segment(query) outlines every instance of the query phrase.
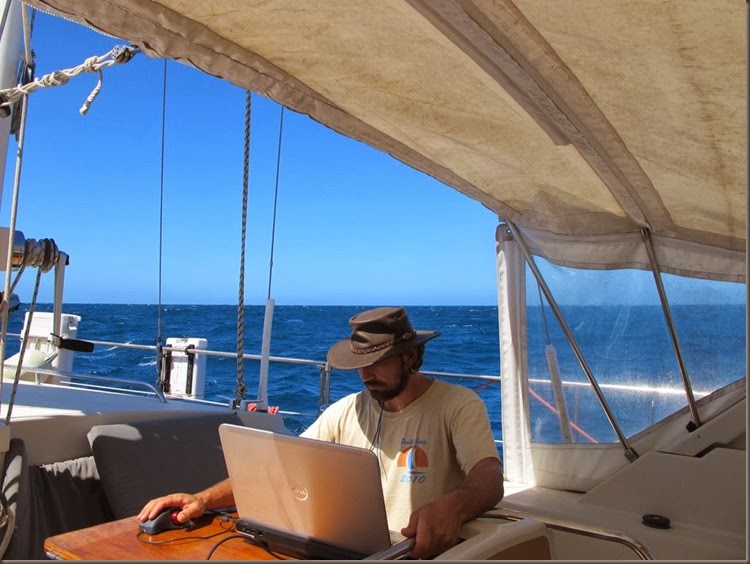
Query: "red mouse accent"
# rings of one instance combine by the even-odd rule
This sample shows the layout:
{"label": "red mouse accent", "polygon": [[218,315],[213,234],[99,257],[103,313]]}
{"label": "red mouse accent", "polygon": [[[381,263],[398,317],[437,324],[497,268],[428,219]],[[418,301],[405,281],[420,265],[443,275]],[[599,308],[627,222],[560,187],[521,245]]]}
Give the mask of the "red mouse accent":
{"label": "red mouse accent", "polygon": [[189,520],[184,523],[177,522],[177,515],[182,510],[178,507],[171,507],[165,509],[153,519],[146,520],[140,524],[140,530],[148,534],[154,535],[166,530],[186,528],[194,525],[193,521]]}

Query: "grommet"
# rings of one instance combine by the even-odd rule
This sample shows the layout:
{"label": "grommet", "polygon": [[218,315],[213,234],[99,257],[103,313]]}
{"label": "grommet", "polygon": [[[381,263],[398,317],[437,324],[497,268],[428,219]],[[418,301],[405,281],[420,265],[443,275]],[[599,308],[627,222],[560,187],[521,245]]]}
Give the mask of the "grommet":
{"label": "grommet", "polygon": [[649,527],[660,529],[666,529],[670,528],[670,519],[664,516],[659,515],[655,514],[644,514],[642,517],[642,523]]}

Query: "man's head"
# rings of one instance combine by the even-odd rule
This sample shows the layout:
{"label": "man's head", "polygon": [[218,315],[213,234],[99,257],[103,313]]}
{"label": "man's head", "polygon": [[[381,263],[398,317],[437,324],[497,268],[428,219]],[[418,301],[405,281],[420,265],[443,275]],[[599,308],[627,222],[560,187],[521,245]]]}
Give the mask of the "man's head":
{"label": "man's head", "polygon": [[348,319],[352,330],[350,337],[339,342],[332,346],[328,353],[328,362],[335,368],[345,370],[362,368],[421,345],[440,335],[438,331],[414,331],[404,307],[381,307],[359,313]]}
{"label": "man's head", "polygon": [[351,336],[337,343],[329,350],[328,361],[334,367],[340,369],[358,369],[360,376],[373,397],[379,401],[386,401],[395,397],[407,386],[409,374],[417,371],[421,365],[425,342],[441,334],[434,331],[414,331],[404,308],[382,307],[362,312],[350,318],[349,323],[352,328]]}

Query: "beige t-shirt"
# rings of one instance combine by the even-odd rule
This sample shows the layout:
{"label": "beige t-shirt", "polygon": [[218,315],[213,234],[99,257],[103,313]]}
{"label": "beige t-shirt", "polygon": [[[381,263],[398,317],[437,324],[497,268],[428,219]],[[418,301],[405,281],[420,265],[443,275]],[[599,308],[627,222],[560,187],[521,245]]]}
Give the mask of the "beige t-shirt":
{"label": "beige t-shirt", "polygon": [[485,406],[477,394],[468,388],[434,380],[425,393],[400,412],[382,411],[377,402],[366,392],[351,394],[329,406],[301,436],[371,449],[379,456],[381,476],[390,530],[398,531],[407,525],[412,511],[436,499],[459,485],[477,462],[488,457],[499,458]]}

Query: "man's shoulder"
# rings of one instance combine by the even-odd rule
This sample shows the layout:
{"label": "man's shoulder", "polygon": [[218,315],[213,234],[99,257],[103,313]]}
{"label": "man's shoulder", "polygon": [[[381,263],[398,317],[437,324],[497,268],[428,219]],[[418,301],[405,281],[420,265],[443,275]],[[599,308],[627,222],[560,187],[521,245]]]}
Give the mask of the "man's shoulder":
{"label": "man's shoulder", "polygon": [[314,423],[308,429],[307,436],[324,440],[333,440],[337,437],[342,425],[352,417],[356,417],[357,405],[356,400],[359,393],[351,393],[324,407]]}
{"label": "man's shoulder", "polygon": [[442,395],[448,395],[468,399],[479,399],[478,395],[471,389],[465,386],[440,380],[435,380],[432,387],[434,387],[436,392]]}
{"label": "man's shoulder", "polygon": [[366,395],[361,391],[357,392],[354,392],[342,397],[329,405],[327,409],[345,410],[353,406],[366,400]]}

